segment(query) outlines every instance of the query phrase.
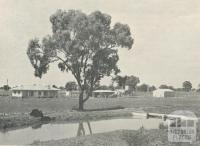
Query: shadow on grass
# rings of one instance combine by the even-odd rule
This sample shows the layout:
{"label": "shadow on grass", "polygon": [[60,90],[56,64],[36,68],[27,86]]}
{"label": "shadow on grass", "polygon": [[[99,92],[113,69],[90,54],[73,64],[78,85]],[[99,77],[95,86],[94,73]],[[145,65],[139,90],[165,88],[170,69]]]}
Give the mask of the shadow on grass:
{"label": "shadow on grass", "polygon": [[[120,106],[113,106],[115,107],[101,108],[89,109],[85,109],[82,111],[102,111],[115,110],[124,109],[124,107]],[[73,107],[72,110],[80,111],[77,107]]]}

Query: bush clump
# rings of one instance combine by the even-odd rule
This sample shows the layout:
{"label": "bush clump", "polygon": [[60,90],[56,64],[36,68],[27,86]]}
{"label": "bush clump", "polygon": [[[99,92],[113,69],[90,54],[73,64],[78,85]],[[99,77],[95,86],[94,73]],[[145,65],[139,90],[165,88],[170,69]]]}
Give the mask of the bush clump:
{"label": "bush clump", "polygon": [[33,109],[30,114],[31,116],[36,117],[43,117],[43,115],[42,111],[41,111],[37,109]]}
{"label": "bush clump", "polygon": [[47,116],[45,116],[41,118],[41,121],[44,122],[50,122],[51,120],[51,118]]}

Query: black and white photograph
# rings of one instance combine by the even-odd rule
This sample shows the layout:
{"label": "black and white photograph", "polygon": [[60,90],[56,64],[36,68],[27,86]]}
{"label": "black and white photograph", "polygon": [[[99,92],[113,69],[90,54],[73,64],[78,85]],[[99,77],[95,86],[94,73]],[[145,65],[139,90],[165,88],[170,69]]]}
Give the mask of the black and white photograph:
{"label": "black and white photograph", "polygon": [[37,146],[200,146],[200,34],[200,0],[195,0],[0,0],[0,146],[20,146],[24,145]]}

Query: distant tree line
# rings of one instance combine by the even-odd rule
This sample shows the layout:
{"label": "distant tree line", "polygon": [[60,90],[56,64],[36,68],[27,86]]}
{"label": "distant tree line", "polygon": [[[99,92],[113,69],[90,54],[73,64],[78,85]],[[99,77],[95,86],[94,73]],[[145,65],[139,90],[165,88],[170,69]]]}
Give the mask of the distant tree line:
{"label": "distant tree line", "polygon": [[6,91],[10,90],[12,88],[8,85],[2,85],[4,86],[0,87],[0,89],[2,89]]}
{"label": "distant tree line", "polygon": [[[108,85],[100,85],[100,83],[97,84],[94,88],[94,90],[112,90],[121,89],[128,90],[128,92],[151,92],[155,90],[156,90],[156,86],[152,85],[147,85],[149,84],[144,83],[140,85],[137,85],[141,82],[140,81],[139,77],[133,76],[135,75],[127,76],[129,75],[124,76],[120,76],[118,75],[113,78],[112,79],[112,84]],[[182,84],[182,88],[176,88],[172,86],[164,84],[161,84],[159,87],[159,89],[168,89],[176,91],[181,91],[188,92],[192,90],[194,90],[198,92],[200,92],[200,84],[198,85],[198,89],[193,89],[192,87],[192,83],[189,81],[184,81]],[[53,87],[61,89],[64,89],[68,91],[76,90],[80,90],[78,88],[78,86],[75,81],[70,81],[65,84],[65,87],[58,87],[55,85],[53,85]],[[118,85],[114,86],[114,84],[115,83]],[[127,87],[128,87],[128,89],[124,89]]]}
{"label": "distant tree line", "polygon": [[154,85],[151,86],[147,84],[143,84],[137,87],[137,91],[144,92],[151,92],[157,89],[156,88]]}
{"label": "distant tree line", "polygon": [[169,89],[174,90],[176,89],[172,86],[170,86],[163,84],[159,86],[159,89]]}
{"label": "distant tree line", "polygon": [[183,91],[188,92],[192,90],[192,83],[189,81],[184,81],[182,84],[182,88],[174,88],[173,86],[169,86],[164,84],[160,85],[160,87],[158,88],[163,89],[170,89],[176,91]]}

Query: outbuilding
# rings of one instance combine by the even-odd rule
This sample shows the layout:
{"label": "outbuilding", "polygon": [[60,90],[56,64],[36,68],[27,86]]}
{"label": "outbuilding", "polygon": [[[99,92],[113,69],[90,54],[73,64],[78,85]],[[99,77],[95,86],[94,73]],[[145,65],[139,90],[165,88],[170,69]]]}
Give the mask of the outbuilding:
{"label": "outbuilding", "polygon": [[93,91],[94,98],[95,97],[105,97],[106,98],[115,93],[115,91],[109,90],[97,90]]}
{"label": "outbuilding", "polygon": [[60,90],[49,85],[48,86],[34,85],[25,86],[21,85],[22,86],[18,86],[11,89],[12,93],[12,97],[24,98],[35,97],[42,98],[46,97],[49,98],[58,97],[58,91]]}
{"label": "outbuilding", "polygon": [[162,98],[167,97],[175,97],[175,92],[173,90],[167,89],[156,89],[158,90],[154,90],[153,93],[153,97],[164,97]]}

